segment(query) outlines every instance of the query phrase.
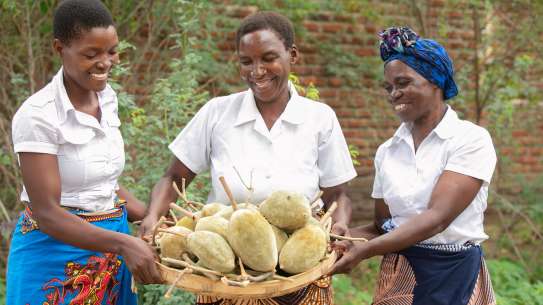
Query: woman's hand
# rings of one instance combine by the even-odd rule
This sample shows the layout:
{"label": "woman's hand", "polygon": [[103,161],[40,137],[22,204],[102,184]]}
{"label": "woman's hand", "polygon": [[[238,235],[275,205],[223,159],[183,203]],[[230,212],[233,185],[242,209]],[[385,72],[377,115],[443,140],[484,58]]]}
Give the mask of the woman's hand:
{"label": "woman's hand", "polygon": [[139,227],[138,236],[138,237],[143,239],[145,237],[153,233],[153,231],[152,233],[153,228],[158,221],[159,217],[154,214],[155,213],[151,213],[147,215],[146,215],[143,220]]}
{"label": "woman's hand", "polygon": [[363,259],[368,258],[364,254],[365,243],[357,242],[356,243],[346,240],[335,242],[332,245],[332,249],[338,253],[339,258],[329,271],[329,275],[341,273],[348,273],[352,271]]}
{"label": "woman's hand", "polygon": [[342,222],[337,222],[333,224],[331,231],[331,233],[342,236],[351,236],[349,232],[349,229],[346,223]]}
{"label": "woman's hand", "polygon": [[120,254],[124,259],[128,268],[131,272],[137,282],[143,284],[158,284],[163,283],[163,280],[155,262],[157,258],[156,252],[143,240],[132,236],[126,235],[127,239],[123,244],[120,250]]}

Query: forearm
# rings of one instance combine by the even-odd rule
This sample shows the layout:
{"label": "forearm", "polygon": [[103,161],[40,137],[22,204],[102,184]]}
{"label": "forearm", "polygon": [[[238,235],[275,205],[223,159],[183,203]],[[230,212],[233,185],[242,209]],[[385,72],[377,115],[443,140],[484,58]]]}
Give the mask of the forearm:
{"label": "forearm", "polygon": [[365,250],[362,258],[366,258],[378,255],[382,255],[388,253],[396,252],[409,247],[417,243],[425,240],[441,232],[446,228],[448,224],[444,224],[442,217],[433,211],[432,210],[428,210],[414,217],[391,232],[381,235],[371,240],[364,245]]}
{"label": "forearm", "polygon": [[347,225],[350,223],[352,215],[352,207],[350,199],[343,193],[338,196],[335,201],[337,202],[338,206],[335,212],[333,213],[332,218],[334,223],[345,223],[343,224]]}
{"label": "forearm", "polygon": [[117,193],[119,197],[126,200],[126,207],[129,221],[134,221],[141,220],[145,217],[146,208],[145,204],[138,199],[130,192],[126,188],[119,184],[119,189]]}
{"label": "forearm", "polygon": [[41,231],[46,234],[58,240],[76,247],[92,251],[121,254],[124,245],[129,242],[132,237],[126,234],[106,230],[93,225],[85,221],[77,216],[66,211],[58,205],[48,208],[36,209],[34,205],[33,216],[36,220]]}
{"label": "forearm", "polygon": [[166,215],[169,209],[169,203],[173,202],[177,199],[177,195],[175,191],[172,186],[173,180],[172,176],[166,175],[159,180],[152,190],[150,204],[147,210],[146,215],[153,215],[158,218],[162,216]]}
{"label": "forearm", "polygon": [[375,224],[371,223],[372,224],[369,224],[352,228],[349,230],[352,237],[361,238],[359,237],[365,238],[369,240],[379,237],[382,233],[376,228]]}

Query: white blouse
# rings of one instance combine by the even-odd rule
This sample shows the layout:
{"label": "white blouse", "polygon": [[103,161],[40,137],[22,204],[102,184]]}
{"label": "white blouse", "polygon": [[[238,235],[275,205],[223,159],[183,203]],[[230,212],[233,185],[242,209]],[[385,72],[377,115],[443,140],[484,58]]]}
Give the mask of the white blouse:
{"label": "white blouse", "polygon": [[438,179],[445,169],[482,180],[483,184],[472,202],[444,231],[428,239],[423,243],[440,244],[463,244],[469,241],[478,244],[488,238],[483,229],[484,212],[487,206],[488,187],[497,161],[495,150],[489,133],[483,128],[465,120],[460,120],[455,112],[449,106],[445,115],[441,121],[429,135],[422,142],[415,153],[410,123],[402,123],[392,138],[388,140],[378,148],[375,159],[375,167],[376,171],[372,195],[373,198],[383,198],[391,213],[393,225],[400,226],[413,217],[427,210],[431,194]]}
{"label": "white blouse", "polygon": [[254,193],[250,202],[259,203],[275,190],[289,190],[299,192],[310,198],[316,195],[320,187],[331,187],[347,182],[356,176],[347,145],[334,111],[327,105],[299,96],[289,83],[291,97],[284,111],[269,131],[256,105],[253,94],[251,90],[212,99],[202,107],[169,147],[176,157],[193,172],[198,174],[210,169],[212,181],[212,188],[207,201],[228,203],[227,197],[218,179],[219,175],[225,177],[237,201],[244,202],[247,198],[248,192],[236,173],[236,169],[245,183],[249,185],[252,173]]}
{"label": "white blouse", "polygon": [[[15,153],[30,152],[57,155],[61,182],[61,192],[60,205],[68,207],[77,208],[92,212],[108,210],[114,207],[114,199],[118,188],[117,179],[122,172],[125,161],[123,140],[119,128],[118,107],[116,94],[109,85],[102,91],[97,93],[102,115],[100,123],[92,116],[75,110],[69,99],[63,81],[63,72],[62,67],[52,81],[25,101],[15,114],[12,124],[12,134]],[[22,188],[21,201],[30,202],[26,189]]]}

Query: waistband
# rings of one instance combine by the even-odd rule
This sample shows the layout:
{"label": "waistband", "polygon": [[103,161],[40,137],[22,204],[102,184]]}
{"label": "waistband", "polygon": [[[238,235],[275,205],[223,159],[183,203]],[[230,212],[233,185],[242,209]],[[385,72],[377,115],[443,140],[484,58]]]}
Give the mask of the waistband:
{"label": "waistband", "polygon": [[[124,212],[124,207],[127,202],[123,199],[119,199],[115,201],[115,206],[112,210],[93,212],[89,212],[79,209],[72,208],[68,207],[62,207],[67,211],[75,215],[88,222],[97,222],[110,219],[117,218],[122,216]],[[24,204],[25,208],[22,213],[21,230],[23,234],[39,229],[38,223],[32,216],[32,212],[31,208],[28,204]]]}

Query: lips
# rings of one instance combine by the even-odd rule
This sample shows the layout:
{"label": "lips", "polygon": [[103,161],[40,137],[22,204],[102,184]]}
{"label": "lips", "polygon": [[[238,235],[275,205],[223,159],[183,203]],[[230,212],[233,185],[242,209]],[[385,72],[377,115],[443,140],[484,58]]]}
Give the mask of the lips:
{"label": "lips", "polygon": [[397,112],[402,112],[406,111],[409,107],[409,105],[405,103],[398,103],[400,104],[395,104],[393,107],[393,109]]}
{"label": "lips", "polygon": [[255,89],[262,91],[267,89],[271,87],[273,82],[273,79],[266,79],[262,80],[255,80],[252,82],[254,85]]}
{"label": "lips", "polygon": [[90,78],[94,80],[101,81],[107,80],[108,76],[108,72],[104,72],[106,73],[90,73]]}

